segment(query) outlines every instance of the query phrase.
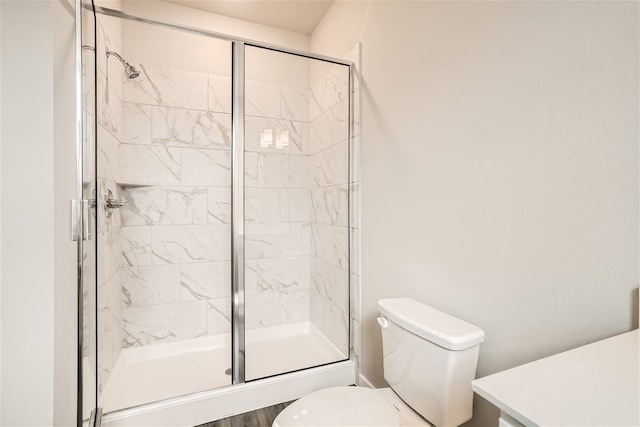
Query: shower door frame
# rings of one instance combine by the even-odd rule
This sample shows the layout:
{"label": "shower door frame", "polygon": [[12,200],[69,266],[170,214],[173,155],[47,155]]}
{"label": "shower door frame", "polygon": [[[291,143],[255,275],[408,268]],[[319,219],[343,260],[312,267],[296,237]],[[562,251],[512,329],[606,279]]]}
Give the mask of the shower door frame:
{"label": "shower door frame", "polygon": [[[347,170],[348,183],[347,212],[347,230],[351,230],[351,214],[352,148],[354,132],[353,113],[353,79],[354,65],[353,61],[292,49],[203,29],[132,15],[118,10],[87,4],[80,0],[76,0],[77,90],[78,153],[77,157],[79,200],[82,201],[83,144],[82,137],[82,107],[83,103],[81,62],[82,26],[82,8],[90,9],[94,13],[153,25],[231,42],[232,49],[232,90],[231,137],[232,177],[231,185],[232,201],[231,229],[232,307],[231,331],[232,337],[232,385],[212,390],[223,390],[239,385],[249,386],[257,380],[246,381],[245,360],[245,256],[244,239],[245,235],[244,198],[245,110],[245,47],[249,46],[348,67],[348,103]],[[83,239],[81,235],[78,239],[78,361],[77,426],[82,426],[84,421],[82,409],[83,383],[82,360],[83,338],[82,324],[83,310],[82,293],[83,289],[82,270]],[[337,365],[348,363],[353,355],[348,354],[345,360],[332,362],[326,365],[336,365],[336,369],[327,378],[344,378],[350,367]],[[79,210],[71,221],[78,230],[88,229],[87,220]],[[89,420],[91,426],[100,425],[101,407],[95,407]],[[348,267],[351,272],[351,233],[348,233],[347,246]],[[266,378],[270,387],[277,383],[277,377],[288,376],[293,371]],[[173,402],[187,401],[191,395],[166,399]],[[350,320],[347,331],[350,354],[352,336]],[[349,294],[347,313],[351,313],[351,291]],[[163,402],[154,402],[139,407],[157,406]],[[211,390],[192,394],[201,397]],[[320,367],[312,366],[301,370],[308,371]],[[252,387],[245,387],[245,392],[252,393]],[[117,412],[135,411],[136,407]],[[351,274],[347,286],[351,288]]]}

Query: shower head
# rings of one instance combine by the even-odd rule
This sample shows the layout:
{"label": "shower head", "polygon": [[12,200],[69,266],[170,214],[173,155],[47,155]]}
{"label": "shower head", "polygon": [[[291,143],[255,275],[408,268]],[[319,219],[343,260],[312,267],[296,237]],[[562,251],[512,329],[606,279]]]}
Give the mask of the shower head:
{"label": "shower head", "polygon": [[129,64],[126,64],[125,67],[125,72],[128,78],[130,79],[134,79],[140,75],[140,72],[133,66]]}
{"label": "shower head", "polygon": [[106,54],[108,59],[112,55],[116,57],[120,61],[124,68],[125,73],[129,79],[134,79],[140,75],[140,73],[134,66],[130,64],[121,57],[117,52],[113,51],[107,49]]}

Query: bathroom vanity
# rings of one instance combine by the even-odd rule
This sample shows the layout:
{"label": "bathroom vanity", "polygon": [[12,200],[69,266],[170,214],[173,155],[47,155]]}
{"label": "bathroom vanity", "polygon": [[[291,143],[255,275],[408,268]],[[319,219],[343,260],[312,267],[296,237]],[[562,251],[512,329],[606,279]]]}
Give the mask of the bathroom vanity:
{"label": "bathroom vanity", "polygon": [[500,427],[541,426],[640,426],[639,334],[637,329],[632,331],[542,359],[479,379],[472,381],[473,391],[501,409]]}

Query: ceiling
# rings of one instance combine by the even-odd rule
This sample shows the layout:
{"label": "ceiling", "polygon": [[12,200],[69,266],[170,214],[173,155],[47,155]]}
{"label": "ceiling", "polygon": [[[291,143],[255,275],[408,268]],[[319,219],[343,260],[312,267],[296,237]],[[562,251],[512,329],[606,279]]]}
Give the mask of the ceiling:
{"label": "ceiling", "polygon": [[332,4],[334,0],[164,0],[172,3],[192,8],[227,16],[252,22],[305,34],[311,34]]}

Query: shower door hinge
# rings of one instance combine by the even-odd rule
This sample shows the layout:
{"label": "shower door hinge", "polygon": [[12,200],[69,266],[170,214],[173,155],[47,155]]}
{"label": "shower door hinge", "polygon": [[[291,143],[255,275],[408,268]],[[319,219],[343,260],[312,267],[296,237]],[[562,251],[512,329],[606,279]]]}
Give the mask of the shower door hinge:
{"label": "shower door hinge", "polygon": [[91,237],[90,232],[90,209],[92,205],[91,201],[85,199],[81,200],[73,199],[71,201],[70,226],[70,237],[72,241],[77,241],[81,238],[84,240],[90,240]]}

